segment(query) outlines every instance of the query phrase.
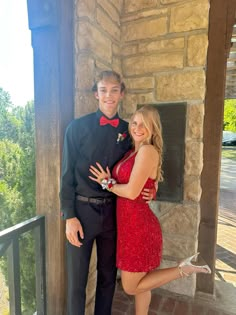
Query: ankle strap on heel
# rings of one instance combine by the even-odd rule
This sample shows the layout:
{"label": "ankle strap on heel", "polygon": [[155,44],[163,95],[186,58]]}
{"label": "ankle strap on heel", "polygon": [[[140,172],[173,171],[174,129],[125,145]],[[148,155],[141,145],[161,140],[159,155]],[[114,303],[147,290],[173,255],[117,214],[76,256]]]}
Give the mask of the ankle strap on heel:
{"label": "ankle strap on heel", "polygon": [[178,266],[179,273],[181,277],[182,278],[190,276],[191,275],[183,271],[181,266]]}

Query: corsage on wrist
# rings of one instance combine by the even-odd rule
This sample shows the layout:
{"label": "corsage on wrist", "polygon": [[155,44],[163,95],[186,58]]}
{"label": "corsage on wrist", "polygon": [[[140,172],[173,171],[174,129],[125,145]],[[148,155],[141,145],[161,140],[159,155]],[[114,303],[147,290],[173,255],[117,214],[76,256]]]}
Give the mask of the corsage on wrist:
{"label": "corsage on wrist", "polygon": [[117,183],[115,179],[111,178],[103,178],[105,179],[101,180],[101,185],[103,189],[108,189],[106,190],[111,191],[112,187]]}

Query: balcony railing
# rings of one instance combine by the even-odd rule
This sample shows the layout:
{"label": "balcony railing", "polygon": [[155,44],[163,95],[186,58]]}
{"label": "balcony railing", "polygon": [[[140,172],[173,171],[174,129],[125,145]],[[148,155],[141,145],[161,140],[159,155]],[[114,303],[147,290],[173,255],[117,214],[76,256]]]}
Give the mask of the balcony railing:
{"label": "balcony railing", "polygon": [[20,240],[21,235],[32,230],[35,243],[35,261],[36,273],[35,277],[36,281],[36,306],[37,312],[34,314],[41,315],[46,315],[46,276],[45,267],[46,269],[45,260],[45,216],[37,216],[28,220],[6,229],[0,232],[0,259],[5,253],[7,256],[7,261],[9,285],[10,313],[10,315],[22,315],[21,302],[20,268],[19,240]]}

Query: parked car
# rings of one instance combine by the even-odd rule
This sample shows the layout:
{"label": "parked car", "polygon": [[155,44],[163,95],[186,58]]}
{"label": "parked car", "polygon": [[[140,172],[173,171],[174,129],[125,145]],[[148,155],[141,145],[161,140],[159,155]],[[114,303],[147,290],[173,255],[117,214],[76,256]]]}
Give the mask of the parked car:
{"label": "parked car", "polygon": [[223,131],[222,144],[224,146],[236,146],[236,132],[228,131]]}

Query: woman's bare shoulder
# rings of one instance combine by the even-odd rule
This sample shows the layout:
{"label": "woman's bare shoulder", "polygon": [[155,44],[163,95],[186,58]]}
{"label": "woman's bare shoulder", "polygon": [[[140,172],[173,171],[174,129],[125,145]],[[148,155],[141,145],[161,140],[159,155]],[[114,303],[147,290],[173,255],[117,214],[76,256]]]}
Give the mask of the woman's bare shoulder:
{"label": "woman's bare shoulder", "polygon": [[147,156],[152,157],[154,158],[158,156],[158,153],[154,146],[150,144],[145,144],[147,145],[142,145],[139,150],[138,152],[140,156]]}

